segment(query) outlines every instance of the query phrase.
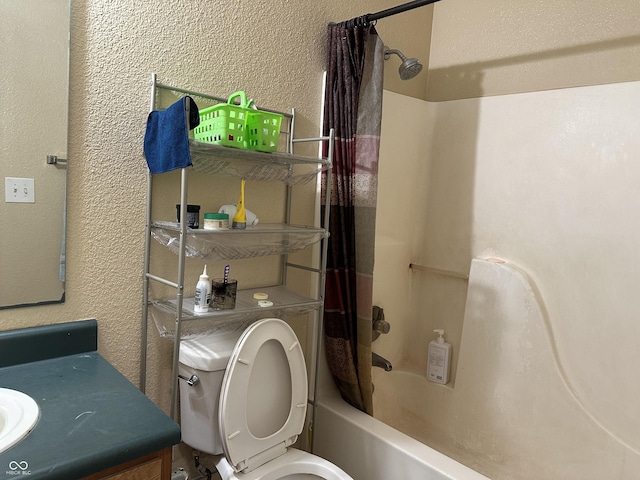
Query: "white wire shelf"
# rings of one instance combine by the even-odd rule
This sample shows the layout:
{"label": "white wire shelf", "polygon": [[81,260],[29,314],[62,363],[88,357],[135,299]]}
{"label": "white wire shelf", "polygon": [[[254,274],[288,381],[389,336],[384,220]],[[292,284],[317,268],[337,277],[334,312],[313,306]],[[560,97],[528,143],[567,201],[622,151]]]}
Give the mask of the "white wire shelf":
{"label": "white wire shelf", "polygon": [[[216,260],[225,260],[284,254],[295,252],[311,246],[327,236],[327,231],[321,228],[283,224],[260,224],[253,226],[248,226],[244,229],[213,230],[195,229],[186,229],[186,256],[190,258],[198,258]],[[179,254],[180,230],[180,224],[172,222],[153,222],[151,228],[151,234],[154,239],[174,253]]]}
{"label": "white wire shelf", "polygon": [[[183,304],[181,322],[181,338],[183,339],[207,333],[212,333],[231,322],[252,321],[263,318],[274,317],[280,318],[288,316],[302,315],[318,309],[323,301],[310,298],[293,292],[283,286],[272,286],[237,291],[236,308],[228,310],[211,310],[206,313],[194,313],[194,297],[183,298]],[[150,313],[161,337],[175,339],[176,299],[150,300]],[[269,307],[260,307],[257,300],[253,298],[253,294],[258,292],[267,294],[273,305]]]}
{"label": "white wire shelf", "polygon": [[329,160],[295,155],[284,152],[277,152],[267,153],[229,147],[189,140],[189,144],[194,171],[209,174],[225,175],[250,180],[283,182],[290,185],[300,185],[317,178],[318,173],[329,166]]}

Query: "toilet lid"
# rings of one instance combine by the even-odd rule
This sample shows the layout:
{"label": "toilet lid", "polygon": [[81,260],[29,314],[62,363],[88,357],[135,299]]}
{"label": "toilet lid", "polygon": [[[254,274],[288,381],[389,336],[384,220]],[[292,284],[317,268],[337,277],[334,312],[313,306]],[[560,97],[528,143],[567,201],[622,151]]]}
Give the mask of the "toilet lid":
{"label": "toilet lid", "polygon": [[307,378],[304,357],[297,337],[289,325],[280,319],[269,318],[260,320],[248,327],[239,339],[231,355],[222,383],[219,407],[219,425],[225,456],[236,471],[249,471],[284,453],[302,431],[305,419],[307,404]]}

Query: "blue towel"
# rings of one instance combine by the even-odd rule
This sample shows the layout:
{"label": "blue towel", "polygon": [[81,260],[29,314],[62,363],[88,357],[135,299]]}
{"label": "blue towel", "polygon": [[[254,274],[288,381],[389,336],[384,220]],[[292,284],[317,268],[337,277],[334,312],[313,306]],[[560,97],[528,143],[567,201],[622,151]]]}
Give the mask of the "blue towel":
{"label": "blue towel", "polygon": [[149,169],[152,174],[162,173],[192,165],[188,141],[188,131],[196,127],[199,123],[199,114],[197,105],[191,97],[185,96],[165,110],[161,111],[152,111],[148,116],[144,142],[144,153]]}

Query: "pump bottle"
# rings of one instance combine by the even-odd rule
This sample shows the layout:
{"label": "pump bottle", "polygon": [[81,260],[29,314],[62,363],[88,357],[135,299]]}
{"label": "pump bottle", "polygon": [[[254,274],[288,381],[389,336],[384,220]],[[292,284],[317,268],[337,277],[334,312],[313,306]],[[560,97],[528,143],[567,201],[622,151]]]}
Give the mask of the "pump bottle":
{"label": "pump bottle", "polygon": [[449,380],[449,371],[451,356],[451,344],[446,342],[444,338],[445,331],[441,329],[434,329],[433,331],[439,335],[437,339],[430,341],[428,351],[428,364],[427,379],[433,382],[443,384],[447,384]]}
{"label": "pump bottle", "polygon": [[203,313],[208,312],[209,308],[209,304],[211,296],[211,284],[209,281],[209,277],[207,274],[207,268],[205,264],[203,273],[200,275],[199,280],[196,286],[196,290],[194,304],[194,313]]}

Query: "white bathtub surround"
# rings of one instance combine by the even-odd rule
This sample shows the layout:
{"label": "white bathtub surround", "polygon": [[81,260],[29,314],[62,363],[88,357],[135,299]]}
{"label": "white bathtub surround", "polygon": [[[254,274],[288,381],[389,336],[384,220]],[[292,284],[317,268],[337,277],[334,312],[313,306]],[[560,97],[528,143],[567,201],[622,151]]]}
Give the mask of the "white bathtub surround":
{"label": "white bathtub surround", "polygon": [[[392,94],[385,95],[385,115],[394,109],[396,116],[382,122],[391,131],[417,109],[420,127],[399,137],[401,145],[415,138],[418,146],[389,145],[393,135],[382,134],[379,204],[393,204],[404,192],[401,181],[409,181],[415,207],[403,217],[393,210],[394,225],[413,225],[410,231],[384,230],[377,244],[374,302],[382,307],[393,329],[374,343],[374,350],[394,363],[394,372],[374,371],[374,411],[377,416],[401,420],[430,445],[497,480],[556,478],[563,480],[637,480],[640,469],[640,413],[638,408],[640,357],[637,353],[640,272],[637,267],[640,226],[635,217],[640,208],[640,107],[640,82],[615,84],[435,103],[421,102]],[[428,385],[423,378],[426,371],[426,349],[434,328],[444,328],[453,347],[452,381],[448,386]],[[410,263],[459,272],[467,272],[473,257],[506,258],[509,273],[478,281],[479,268],[472,268],[466,310],[467,281],[407,268]],[[397,170],[386,185],[385,165]],[[393,403],[394,409],[380,408],[379,401]],[[411,376],[419,382],[408,391]],[[394,292],[387,279],[400,287]],[[386,163],[383,152],[394,155]],[[527,272],[523,277],[514,263]]]}
{"label": "white bathtub surround", "polygon": [[472,264],[455,389],[435,389],[420,376],[406,372],[375,373],[376,393],[374,407],[383,420],[497,480],[518,478],[596,479],[634,479],[639,470],[630,470],[631,465],[640,466],[640,456],[611,425],[610,418],[595,411],[586,399],[581,397],[565,370],[548,314],[535,285],[522,269],[510,263],[502,264],[476,259]]}
{"label": "white bathtub surround", "polygon": [[[474,397],[475,409],[466,409],[456,420],[457,432],[472,426],[474,432],[455,440],[456,448],[474,448],[480,443],[482,452],[495,461],[493,465],[488,465],[482,470],[502,472],[494,478],[513,478],[513,472],[536,471],[536,478],[589,479],[636,479],[640,470],[628,470],[631,463],[640,466],[638,451],[624,439],[625,431],[615,427],[615,416],[596,409],[590,399],[577,390],[576,381],[567,370],[565,347],[557,343],[552,320],[535,284],[522,269],[512,264],[500,265],[480,260],[472,262],[455,397],[454,407],[462,408],[465,398]],[[593,351],[594,355],[603,355],[605,351]],[[493,345],[491,339],[499,339]]]}

